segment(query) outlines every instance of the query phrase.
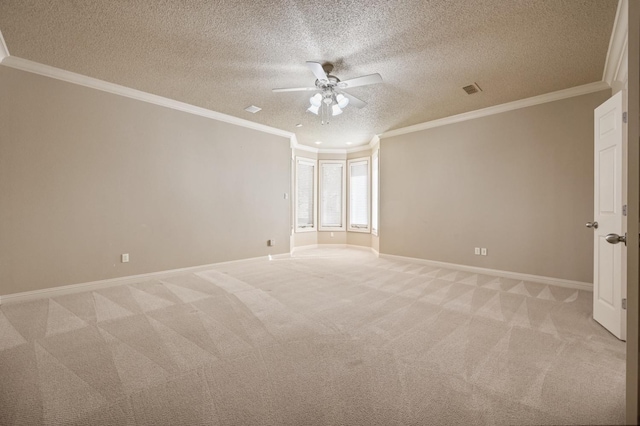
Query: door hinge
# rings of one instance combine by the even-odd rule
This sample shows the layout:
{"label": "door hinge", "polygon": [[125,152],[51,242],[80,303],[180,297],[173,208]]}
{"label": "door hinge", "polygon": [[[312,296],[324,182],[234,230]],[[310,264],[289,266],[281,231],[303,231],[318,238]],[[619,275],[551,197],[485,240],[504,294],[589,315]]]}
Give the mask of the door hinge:
{"label": "door hinge", "polygon": [[623,112],[622,115],[622,117],[623,123],[627,123],[628,119],[627,116],[627,112]]}
{"label": "door hinge", "polygon": [[627,216],[627,205],[623,205],[622,210],[622,214],[623,216]]}
{"label": "door hinge", "polygon": [[627,300],[628,299],[624,298],[622,300],[622,309],[626,310],[627,308]]}

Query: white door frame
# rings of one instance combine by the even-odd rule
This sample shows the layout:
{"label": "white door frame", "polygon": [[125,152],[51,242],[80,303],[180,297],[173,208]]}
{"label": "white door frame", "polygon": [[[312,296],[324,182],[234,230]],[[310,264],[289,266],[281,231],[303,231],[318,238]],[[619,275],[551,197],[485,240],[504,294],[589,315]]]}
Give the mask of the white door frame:
{"label": "white door frame", "polygon": [[626,269],[627,281],[627,338],[626,401],[626,424],[638,424],[640,419],[638,414],[639,400],[639,338],[640,326],[639,319],[640,305],[638,272],[640,260],[639,255],[638,223],[640,219],[640,175],[639,171],[640,167],[640,56],[640,2],[634,1],[628,1],[628,41],[627,46],[628,62],[628,78],[627,82],[628,94],[628,103],[627,108],[629,120],[627,128],[628,136],[626,166],[627,164],[627,202],[628,206],[627,227],[627,265]]}

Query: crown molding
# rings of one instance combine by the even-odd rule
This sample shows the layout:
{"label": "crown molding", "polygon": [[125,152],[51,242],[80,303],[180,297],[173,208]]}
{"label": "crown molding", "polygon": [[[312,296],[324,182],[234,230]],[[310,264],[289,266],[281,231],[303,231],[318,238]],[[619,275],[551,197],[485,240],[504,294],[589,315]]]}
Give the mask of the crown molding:
{"label": "crown molding", "polygon": [[378,136],[381,138],[386,138],[424,130],[451,124],[488,116],[532,106],[596,92],[603,90],[610,89],[610,85],[603,81],[599,81],[579,86],[511,102],[451,116],[423,123],[389,131]]}
{"label": "crown molding", "polygon": [[295,134],[291,137],[291,148],[299,150],[319,154],[346,154],[363,151],[371,149],[370,143],[368,144],[345,149],[335,148],[317,148],[302,144],[298,143]]}
{"label": "crown molding", "polygon": [[294,133],[225,114],[171,99],[108,82],[39,63],[12,56],[7,56],[2,61],[2,65],[16,69],[95,89],[157,105],[224,122],[283,137],[290,138]]}
{"label": "crown molding", "polygon": [[292,134],[290,138],[290,147],[292,150],[295,149],[298,144],[296,135],[294,134]]}
{"label": "crown molding", "polygon": [[628,80],[628,39],[626,36],[623,50],[623,54],[616,72],[614,81],[616,81],[627,84]]}
{"label": "crown molding", "polygon": [[380,137],[379,136],[374,134],[368,145],[371,149],[372,149],[379,145],[380,141]]}
{"label": "crown molding", "polygon": [[292,143],[292,148],[295,149],[308,152],[314,153],[318,154],[317,153],[321,151],[317,148],[312,147],[305,145],[299,144],[296,138],[296,141]]}
{"label": "crown molding", "polygon": [[310,152],[318,154],[346,154],[363,151],[371,149],[371,148],[368,144],[366,145],[359,146],[346,149],[336,149],[328,148],[326,149],[310,147],[310,146],[300,144],[296,142],[297,143],[292,144],[292,149],[297,149],[303,151]]}
{"label": "crown molding", "polygon": [[611,86],[614,81],[624,82],[627,73],[626,68],[626,59],[628,32],[628,0],[619,0],[615,18],[604,68],[602,80]]}
{"label": "crown molding", "polygon": [[347,153],[347,150],[345,149],[336,149],[328,148],[326,149],[320,149],[319,148],[318,153],[323,154],[339,154],[343,155]]}
{"label": "crown molding", "polygon": [[0,33],[0,63],[2,63],[5,59],[6,58],[10,56],[9,53],[7,46],[1,32]]}
{"label": "crown molding", "polygon": [[369,144],[365,144],[367,145],[362,145],[346,149],[345,152],[348,153],[352,153],[370,150],[371,148]]}
{"label": "crown molding", "polygon": [[590,93],[610,88],[613,81],[626,81],[627,74],[628,0],[619,0],[617,11],[606,60],[603,81],[588,84],[482,109],[443,118],[374,135],[367,145],[344,149],[324,149],[312,147],[298,143],[295,133],[257,123],[189,104],[101,80],[9,55],[5,41],[0,31],[0,64],[12,68],[45,76],[63,81],[146,102],[259,131],[289,138],[291,148],[314,153],[351,153],[371,149],[378,145],[381,139],[419,131],[545,103]]}

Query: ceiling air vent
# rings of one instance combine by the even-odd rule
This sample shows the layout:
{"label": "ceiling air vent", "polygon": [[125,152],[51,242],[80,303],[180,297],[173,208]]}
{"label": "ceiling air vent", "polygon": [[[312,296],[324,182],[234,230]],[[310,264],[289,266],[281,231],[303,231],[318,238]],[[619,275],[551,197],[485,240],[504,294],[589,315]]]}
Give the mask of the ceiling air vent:
{"label": "ceiling air vent", "polygon": [[466,86],[463,87],[463,90],[469,95],[471,95],[479,92],[483,90],[476,84],[478,83],[473,83],[473,84]]}
{"label": "ceiling air vent", "polygon": [[261,110],[261,108],[253,105],[249,106],[250,107],[245,108],[245,111],[252,113],[254,113],[254,114]]}

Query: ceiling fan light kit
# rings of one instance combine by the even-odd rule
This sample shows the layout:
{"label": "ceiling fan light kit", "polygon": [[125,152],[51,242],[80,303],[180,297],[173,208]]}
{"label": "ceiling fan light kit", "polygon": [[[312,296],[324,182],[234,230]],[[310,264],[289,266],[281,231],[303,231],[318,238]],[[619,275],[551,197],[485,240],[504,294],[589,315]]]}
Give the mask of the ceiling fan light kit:
{"label": "ceiling fan light kit", "polygon": [[288,88],[280,89],[273,89],[273,92],[314,91],[320,91],[309,98],[310,105],[306,110],[316,115],[321,115],[322,119],[321,124],[329,123],[328,119],[329,115],[334,116],[341,114],[347,105],[352,104],[359,108],[366,106],[365,102],[346,92],[343,89],[367,85],[382,83],[382,77],[378,74],[373,74],[354,78],[349,80],[341,81],[336,77],[325,72],[326,68],[330,73],[333,68],[332,64],[325,64],[325,66],[317,62],[309,61],[305,62],[316,78],[315,87]]}
{"label": "ceiling fan light kit", "polygon": [[322,95],[319,93],[318,93],[313,96],[310,99],[311,106],[319,107],[321,105],[322,99]]}
{"label": "ceiling fan light kit", "polygon": [[349,99],[344,96],[345,95],[339,94],[336,96],[336,100],[339,107],[343,109],[349,104]]}
{"label": "ceiling fan light kit", "polygon": [[335,116],[342,114],[343,110],[349,103],[349,99],[340,93],[336,95],[334,91],[327,87],[322,93],[316,93],[314,96],[310,97],[310,107],[306,110],[317,115],[322,114],[322,124],[328,123],[328,120],[325,120],[325,116],[329,115],[328,110],[331,109],[331,116]]}

